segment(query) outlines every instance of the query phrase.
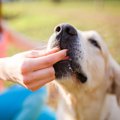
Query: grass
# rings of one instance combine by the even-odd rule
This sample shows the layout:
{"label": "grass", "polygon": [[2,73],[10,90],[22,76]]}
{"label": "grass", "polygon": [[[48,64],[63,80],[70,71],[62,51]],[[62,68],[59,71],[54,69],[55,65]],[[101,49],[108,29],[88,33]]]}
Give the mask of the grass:
{"label": "grass", "polygon": [[[99,32],[105,40],[112,54],[120,64],[120,54],[119,56],[120,50],[120,12],[119,14],[120,8],[120,3],[119,1],[109,2],[105,2],[104,4],[100,3],[90,2],[65,2],[58,4],[54,4],[50,2],[40,1],[42,2],[24,2],[4,3],[3,7],[3,11],[4,15],[9,17],[12,16],[11,19],[8,19],[8,22],[12,28],[13,28],[17,31],[21,32],[26,35],[34,39],[34,40],[43,41],[47,41],[52,33],[55,26],[60,23],[65,22],[72,24],[81,30],[95,30]],[[12,50],[14,49],[13,47]]]}

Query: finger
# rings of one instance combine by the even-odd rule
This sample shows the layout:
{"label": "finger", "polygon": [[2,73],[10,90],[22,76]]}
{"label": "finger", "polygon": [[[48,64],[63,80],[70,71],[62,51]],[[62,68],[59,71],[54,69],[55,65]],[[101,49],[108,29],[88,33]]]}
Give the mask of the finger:
{"label": "finger", "polygon": [[27,85],[27,88],[33,91],[37,90],[46,84],[52,81],[54,79],[50,77],[51,78],[44,79],[40,81],[35,82],[37,83]]}
{"label": "finger", "polygon": [[26,76],[24,80],[24,84],[28,85],[36,82],[41,80],[46,79],[51,77],[51,78],[55,79],[55,72],[53,67],[48,67],[50,68],[46,68],[41,70],[35,71],[27,75]]}
{"label": "finger", "polygon": [[44,56],[55,53],[61,50],[58,48],[54,48],[48,51],[47,49],[46,51],[44,55]]}
{"label": "finger", "polygon": [[51,67],[49,66],[54,66],[52,65],[59,61],[65,58],[67,53],[66,54],[67,50],[61,50],[61,51],[51,54],[50,54],[46,56],[41,57],[32,59],[28,62],[24,63],[22,70],[22,71],[27,72],[33,71],[41,69]]}
{"label": "finger", "polygon": [[59,61],[65,58],[66,56],[66,50],[63,50],[46,56],[40,57],[42,58],[37,58],[32,61],[34,61],[32,65],[31,63],[31,67],[33,67],[30,69],[35,70],[46,68],[52,66],[54,66],[52,65]]}
{"label": "finger", "polygon": [[26,55],[25,56],[29,58],[35,58],[45,56],[59,51],[59,48],[54,48],[48,51],[44,50],[32,50],[25,53]]}

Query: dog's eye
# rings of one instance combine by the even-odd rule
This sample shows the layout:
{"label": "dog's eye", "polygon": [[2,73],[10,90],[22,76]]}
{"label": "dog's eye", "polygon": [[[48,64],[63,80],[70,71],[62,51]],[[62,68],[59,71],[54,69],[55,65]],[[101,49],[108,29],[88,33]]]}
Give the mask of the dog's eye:
{"label": "dog's eye", "polygon": [[97,41],[93,39],[89,39],[90,43],[96,47],[100,49],[101,49],[101,48]]}

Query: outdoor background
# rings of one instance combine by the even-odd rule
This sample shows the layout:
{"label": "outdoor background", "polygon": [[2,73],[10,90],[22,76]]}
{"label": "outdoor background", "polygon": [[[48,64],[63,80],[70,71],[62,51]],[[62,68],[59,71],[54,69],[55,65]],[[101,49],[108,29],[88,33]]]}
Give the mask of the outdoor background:
{"label": "outdoor background", "polygon": [[[47,42],[50,36],[53,32],[54,27],[58,24],[64,22],[69,23],[73,25],[79,29],[84,31],[85,30],[95,30],[99,32],[106,42],[112,54],[116,60],[120,63],[120,1],[118,0],[3,0],[3,11],[4,19],[6,19],[11,28],[37,41],[45,41]],[[11,55],[19,51],[15,47],[11,46],[9,50],[9,55]],[[13,1],[11,2],[5,2],[7,1]]]}
{"label": "outdoor background", "polygon": [[[120,1],[112,0],[3,0],[2,13],[3,11],[3,17],[7,22],[10,28],[21,33],[35,41],[40,42],[46,42],[46,45],[50,36],[53,32],[54,27],[58,24],[64,22],[69,23],[73,25],[79,29],[83,31],[90,30],[94,30],[100,33],[103,38],[108,46],[111,53],[116,60],[120,63]],[[8,51],[8,55],[12,55],[18,52],[20,52],[20,50],[16,48],[17,47],[11,45]],[[53,88],[52,97],[52,101],[50,104],[52,104],[52,106],[56,106],[55,101],[57,101],[56,98],[57,94]],[[12,84],[7,82],[5,86],[8,86]]]}

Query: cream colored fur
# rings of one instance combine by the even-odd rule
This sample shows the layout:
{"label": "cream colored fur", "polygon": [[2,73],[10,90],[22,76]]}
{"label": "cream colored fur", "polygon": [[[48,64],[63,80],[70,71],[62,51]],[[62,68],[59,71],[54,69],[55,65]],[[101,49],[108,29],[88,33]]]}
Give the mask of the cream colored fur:
{"label": "cream colored fur", "polygon": [[[59,102],[57,113],[57,119],[60,120],[120,120],[120,106],[119,108],[120,100],[120,67],[110,54],[105,44],[99,34],[93,31],[89,31],[83,32],[77,30],[78,33],[81,39],[80,40],[82,47],[82,51],[84,51],[84,56],[82,61],[79,61],[83,70],[86,74],[88,78],[88,80],[85,84],[79,82],[81,81],[76,81],[74,76],[72,76],[68,78],[62,78],[64,79],[58,81],[54,81],[57,86],[58,86],[60,94],[61,94],[61,98]],[[94,38],[100,44],[101,50],[98,49],[91,45],[88,40],[90,38]],[[49,44],[51,44],[50,42],[49,40]]]}

